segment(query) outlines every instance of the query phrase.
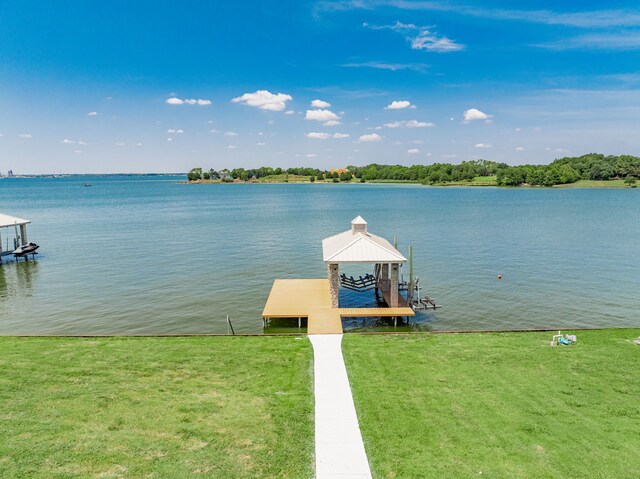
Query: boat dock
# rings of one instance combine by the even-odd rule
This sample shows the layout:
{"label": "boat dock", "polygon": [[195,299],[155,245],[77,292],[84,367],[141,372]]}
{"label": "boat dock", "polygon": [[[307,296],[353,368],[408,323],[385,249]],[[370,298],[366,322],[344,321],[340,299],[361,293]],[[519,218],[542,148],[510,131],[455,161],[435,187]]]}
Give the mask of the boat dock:
{"label": "boat dock", "polygon": [[412,317],[416,314],[410,306],[369,308],[333,308],[329,279],[276,279],[273,285],[262,314],[263,321],[267,321],[272,318],[298,318],[300,323],[303,317],[307,319],[307,334],[343,334],[342,317]]}

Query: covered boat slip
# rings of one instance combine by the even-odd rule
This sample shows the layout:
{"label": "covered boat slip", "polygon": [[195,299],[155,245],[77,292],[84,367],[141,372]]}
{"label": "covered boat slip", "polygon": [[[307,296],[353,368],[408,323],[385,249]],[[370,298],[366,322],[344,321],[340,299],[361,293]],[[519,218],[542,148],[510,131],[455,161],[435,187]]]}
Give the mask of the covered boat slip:
{"label": "covered boat slip", "polygon": [[[308,318],[307,329],[308,334],[339,334],[343,332],[341,318],[346,317],[415,317],[415,312],[408,302],[399,293],[399,268],[407,259],[387,240],[368,231],[367,222],[359,216],[352,220],[351,229],[322,240],[323,259],[328,271],[328,279],[303,279],[275,280],[270,294],[262,314],[264,325],[271,318],[298,318],[300,327],[301,318]],[[379,292],[388,307],[364,308],[339,308],[339,289],[341,285],[350,289],[359,290],[374,289],[380,305]],[[340,274],[340,264],[345,265],[375,265],[375,276],[369,275],[364,278],[347,280],[345,276]]]}
{"label": "covered boat slip", "polygon": [[331,293],[328,279],[276,279],[274,283],[262,314],[263,319],[278,318],[308,318],[307,329],[308,334],[339,334],[343,333],[341,317],[374,317],[415,316],[414,310],[409,307],[381,308],[336,308],[332,307]]}
{"label": "covered boat slip", "polygon": [[[0,257],[13,254],[14,250],[21,245],[27,243],[27,236],[26,225],[30,223],[30,220],[25,219],[0,213]],[[12,236],[14,237],[10,242],[9,238]]]}

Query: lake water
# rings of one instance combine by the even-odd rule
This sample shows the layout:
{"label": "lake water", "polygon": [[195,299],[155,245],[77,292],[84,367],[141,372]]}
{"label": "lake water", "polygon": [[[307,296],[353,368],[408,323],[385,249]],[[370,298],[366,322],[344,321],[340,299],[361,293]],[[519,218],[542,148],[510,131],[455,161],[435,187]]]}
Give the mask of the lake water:
{"label": "lake water", "polygon": [[[359,214],[368,221],[370,231],[390,239],[397,235],[400,250],[406,254],[410,243],[414,249],[414,271],[420,278],[423,291],[444,307],[434,312],[420,313],[409,328],[434,330],[595,327],[639,327],[640,319],[640,189],[542,189],[446,188],[398,185],[286,184],[180,185],[178,177],[115,176],[111,177],[0,179],[0,212],[31,219],[28,239],[42,245],[36,261],[5,261],[0,268],[0,334],[227,333],[226,316],[230,314],[236,333],[262,333],[261,312],[274,279],[326,277],[321,251],[321,239],[348,229],[352,218]],[[348,329],[390,328],[387,323],[371,320],[344,321]],[[372,304],[372,292],[362,295],[342,294],[342,304]],[[370,270],[349,269],[346,273],[365,274]],[[1,230],[4,247],[7,230]]]}

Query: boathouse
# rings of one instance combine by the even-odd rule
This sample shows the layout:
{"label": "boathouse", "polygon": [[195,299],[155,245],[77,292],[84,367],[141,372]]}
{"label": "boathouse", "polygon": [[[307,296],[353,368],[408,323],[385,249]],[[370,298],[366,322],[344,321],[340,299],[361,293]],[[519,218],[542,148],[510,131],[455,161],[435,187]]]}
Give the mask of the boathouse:
{"label": "boathouse", "polygon": [[[272,318],[297,318],[299,326],[303,318],[307,318],[307,330],[309,334],[342,333],[342,317],[408,317],[416,315],[414,310],[399,293],[399,267],[408,260],[387,240],[369,232],[367,222],[359,215],[351,223],[351,228],[344,232],[322,240],[323,260],[327,267],[328,279],[307,279],[275,280],[263,311],[262,316],[265,324]],[[339,289],[341,285],[350,289],[361,290],[374,289],[382,295],[380,307],[372,308],[340,308],[339,299]],[[340,266],[348,264],[372,265],[374,274],[356,279],[340,276]]]}
{"label": "boathouse", "polygon": [[[28,243],[26,225],[32,222],[30,220],[4,214],[0,213],[0,257],[13,254],[14,250],[19,246]],[[9,241],[10,236],[13,236],[13,240]],[[13,235],[9,232],[12,230]]]}
{"label": "boathouse", "polygon": [[[322,241],[323,251],[323,259],[328,269],[328,276],[331,295],[332,307],[338,308],[339,288],[341,281],[339,270],[340,264],[370,264],[375,265],[375,270],[374,280],[378,290],[382,292],[384,299],[388,306],[394,308],[399,306],[401,299],[398,286],[400,265],[408,260],[386,239],[368,232],[367,223],[361,216],[357,216],[351,223],[351,229],[342,233],[327,238]],[[363,279],[363,286],[367,285],[366,279]]]}

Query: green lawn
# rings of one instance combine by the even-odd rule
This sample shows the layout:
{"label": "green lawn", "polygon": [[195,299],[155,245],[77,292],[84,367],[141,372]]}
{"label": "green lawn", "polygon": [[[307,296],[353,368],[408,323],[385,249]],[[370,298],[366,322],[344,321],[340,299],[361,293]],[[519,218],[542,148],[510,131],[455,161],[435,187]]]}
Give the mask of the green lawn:
{"label": "green lawn", "polygon": [[313,431],[312,351],[307,338],[280,337],[138,338],[71,339],[67,338],[20,338],[2,337],[0,341],[0,478],[183,478],[200,477],[223,478],[304,478],[313,476]]}
{"label": "green lawn", "polygon": [[552,333],[453,334],[407,335],[345,335],[343,349],[368,456],[376,478],[608,478],[640,478],[640,348],[631,341],[640,335],[640,330],[623,330],[577,332],[578,344],[567,347],[549,347]]}
{"label": "green lawn", "polygon": [[623,178],[618,180],[579,180],[573,183],[559,185],[555,185],[555,187],[564,188],[618,188],[625,187],[629,188],[629,186],[624,184]]}
{"label": "green lawn", "polygon": [[497,177],[494,175],[491,176],[482,176],[474,177],[474,179],[469,181],[462,181],[454,182],[456,181],[449,182],[439,183],[435,186],[497,186]]}

